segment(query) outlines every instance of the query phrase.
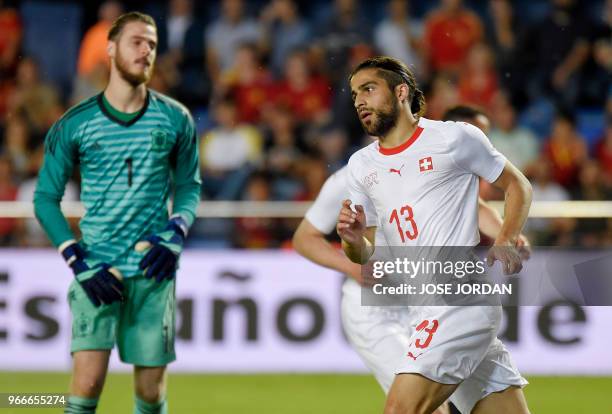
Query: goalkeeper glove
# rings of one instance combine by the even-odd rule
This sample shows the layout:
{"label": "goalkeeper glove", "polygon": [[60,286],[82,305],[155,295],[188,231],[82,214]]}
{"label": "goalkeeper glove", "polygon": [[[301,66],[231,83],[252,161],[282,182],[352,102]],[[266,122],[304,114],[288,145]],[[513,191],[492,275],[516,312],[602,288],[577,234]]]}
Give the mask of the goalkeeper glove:
{"label": "goalkeeper glove", "polygon": [[162,232],[149,236],[143,241],[138,242],[135,247],[137,252],[148,251],[140,262],[139,266],[146,278],[151,278],[155,277],[156,281],[160,282],[165,279],[172,279],[178,266],[178,259],[182,249],[187,233],[187,224],[183,218],[177,215],[172,217]]}
{"label": "goalkeeper glove", "polygon": [[64,259],[71,268],[77,281],[81,286],[94,306],[99,307],[101,303],[110,304],[114,302],[123,300],[123,289],[122,276],[118,270],[110,266],[109,264],[86,258],[87,254],[83,247],[74,240],[69,240],[61,245],[59,249]]}

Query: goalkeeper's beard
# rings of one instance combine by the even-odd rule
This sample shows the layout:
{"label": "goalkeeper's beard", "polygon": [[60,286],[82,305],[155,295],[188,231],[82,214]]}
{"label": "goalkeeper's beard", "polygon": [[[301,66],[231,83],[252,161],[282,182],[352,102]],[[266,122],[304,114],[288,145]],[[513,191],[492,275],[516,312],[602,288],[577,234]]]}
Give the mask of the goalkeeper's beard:
{"label": "goalkeeper's beard", "polygon": [[122,56],[118,48],[115,58],[115,66],[120,76],[127,82],[134,87],[138,86],[149,81],[153,72],[153,64],[143,71],[136,73],[129,71],[129,64],[126,59]]}

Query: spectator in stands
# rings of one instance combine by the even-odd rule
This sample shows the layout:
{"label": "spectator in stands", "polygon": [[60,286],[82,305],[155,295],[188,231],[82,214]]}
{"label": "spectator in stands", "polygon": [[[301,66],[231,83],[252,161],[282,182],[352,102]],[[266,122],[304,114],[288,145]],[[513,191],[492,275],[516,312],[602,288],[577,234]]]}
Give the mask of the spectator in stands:
{"label": "spectator in stands", "polygon": [[346,80],[342,75],[350,57],[351,49],[356,45],[362,43],[370,44],[372,36],[369,23],[362,17],[356,0],[334,0],[333,10],[323,22],[318,24],[316,31],[318,42],[325,52],[329,70],[329,75],[332,83],[345,82]]}
{"label": "spectator in stands", "polygon": [[158,92],[172,96],[176,91],[181,80],[181,73],[171,57],[166,55],[166,56],[157,57],[155,65],[154,72],[149,82],[148,87]]}
{"label": "spectator in stands", "polygon": [[598,160],[602,168],[602,172],[604,176],[604,181],[609,188],[612,188],[612,118],[609,117],[607,121],[604,136],[600,139],[596,145],[595,152],[596,159]]}
{"label": "spectator in stands", "polygon": [[42,140],[47,131],[53,123],[61,114],[63,109],[60,103],[60,96],[55,86],[40,79],[39,74],[39,68],[32,58],[23,58],[19,63],[17,70],[16,87],[10,99],[9,110],[13,113],[18,113],[23,115],[28,123],[35,143]]}
{"label": "spectator in stands", "polygon": [[530,58],[527,63],[531,62],[533,68],[530,72],[531,80],[529,90],[555,99],[559,103],[570,107],[574,104],[578,89],[578,75],[589,54],[590,23],[585,14],[583,4],[575,0],[553,0],[553,6],[549,15],[542,21],[536,23],[529,29],[525,43],[520,50]]}
{"label": "spectator in stands", "polygon": [[601,14],[601,20],[595,22],[592,29],[590,42],[592,46],[590,49],[589,57],[585,63],[581,77],[580,89],[578,99],[578,104],[582,106],[600,107],[604,106],[611,90],[612,56],[612,0],[608,0],[604,5],[604,9]]}
{"label": "spectator in stands", "polygon": [[174,94],[183,104],[190,105],[207,104],[207,96],[211,87],[205,72],[204,26],[193,12],[193,0],[169,0],[167,17],[158,23],[158,37],[159,41],[158,52],[159,57],[164,60],[167,66],[174,65],[180,76],[174,90]]}
{"label": "spectator in stands", "polygon": [[431,70],[447,72],[451,74],[457,74],[472,47],[482,40],[483,34],[482,24],[478,16],[464,7],[461,0],[442,0],[441,6],[430,13],[425,22],[424,49],[428,55],[428,63]]}
{"label": "spectator in stands", "polygon": [[259,164],[262,158],[262,138],[258,130],[253,126],[239,123],[235,101],[229,97],[225,97],[216,102],[213,109],[215,121],[218,125],[203,136],[200,145],[200,161],[203,174],[207,179],[203,184],[204,195],[211,198],[226,199],[236,199],[242,188],[245,179],[249,174],[253,166]]}
{"label": "spectator in stands", "polygon": [[[576,190],[573,194],[573,198],[579,200],[595,201],[612,200],[612,192],[604,184],[601,168],[597,162],[589,160],[581,165],[578,181],[578,186]],[[594,219],[584,219],[578,220],[575,231],[578,245],[582,247],[594,247],[601,244],[606,231],[607,223],[607,219],[603,218],[598,218]]]}
{"label": "spectator in stands", "polygon": [[113,22],[120,16],[123,11],[122,3],[118,1],[110,0],[102,3],[99,8],[98,15],[99,19],[97,23],[87,30],[81,44],[78,59],[78,72],[79,76],[86,77],[100,65],[109,66],[109,58],[107,49],[108,45],[108,32]]}
{"label": "spectator in stands", "polygon": [[271,109],[265,135],[265,164],[266,170],[277,176],[289,176],[293,171],[296,164],[302,155],[299,145],[298,129],[295,124],[293,113],[289,108],[283,105],[274,105]]}
{"label": "spectator in stands", "polygon": [[[552,180],[552,165],[549,159],[545,157],[541,157],[529,167],[528,174],[533,190],[533,201],[565,201],[570,199],[568,191]],[[574,225],[571,220],[559,219],[532,218],[527,221],[527,230],[535,245],[553,245],[555,232],[566,234],[572,231]]]}
{"label": "spectator in stands", "polygon": [[284,64],[291,51],[301,47],[306,46],[311,34],[310,28],[307,21],[303,20],[299,14],[298,6],[294,0],[271,0],[261,13],[261,22],[264,36],[263,43],[270,56],[270,66],[275,76],[280,76],[283,70]]}
{"label": "spectator in stands", "polygon": [[4,121],[7,115],[9,107],[9,102],[15,88],[15,82],[13,77],[5,79],[0,78],[0,122]]}
{"label": "spectator in stands", "polygon": [[328,176],[327,164],[321,154],[316,151],[312,151],[309,155],[303,158],[298,165],[298,175],[301,179],[303,183],[303,191],[296,197],[295,201],[309,201],[315,199]]}
{"label": "spectator in stands", "polygon": [[427,93],[426,117],[432,119],[441,119],[448,108],[455,106],[459,103],[458,90],[456,84],[447,76],[443,74],[438,74],[431,80],[430,89]]}
{"label": "spectator in stands", "polygon": [[[278,238],[280,227],[280,220],[276,218],[264,217],[241,217],[236,220],[236,227],[233,233],[234,245],[240,248],[270,248],[278,246]],[[242,199],[246,201],[261,202],[272,201],[271,194],[270,179],[269,175],[263,172],[256,172],[249,177],[244,194]]]}
{"label": "spectator in stands", "polygon": [[[2,155],[4,156],[0,156],[0,201],[16,201],[17,189],[14,183],[13,178],[12,162],[8,156]],[[12,244],[15,235],[16,221],[14,218],[5,218],[0,218],[0,246],[7,246]]]}
{"label": "spectator in stands", "polygon": [[554,120],[551,137],[545,143],[543,148],[544,154],[551,162],[554,180],[566,188],[571,190],[575,187],[580,165],[587,159],[587,147],[584,139],[580,136],[576,130],[576,124],[575,117],[569,113],[559,113]]}
{"label": "spectator in stands", "polygon": [[[48,237],[38,222],[35,218],[18,220],[17,245],[25,247],[43,247],[50,246]],[[36,187],[38,172],[42,166],[44,150],[44,145],[42,144],[33,152],[30,159],[29,172],[28,178],[19,185],[16,196],[16,201],[27,203],[31,203],[34,197],[34,192]],[[78,187],[73,181],[69,181],[66,186],[62,201],[78,201],[79,197]],[[70,219],[69,222],[77,235],[78,233],[78,219]]]}
{"label": "spectator in stands", "polygon": [[3,143],[4,152],[10,159],[13,167],[13,171],[17,180],[24,178],[27,174],[30,162],[29,139],[29,133],[28,126],[24,119],[16,114],[7,119]]}
{"label": "spectator in stands", "polygon": [[222,0],[221,5],[221,17],[212,23],[209,27],[206,33],[207,63],[209,74],[212,80],[214,86],[217,82],[222,71],[229,69],[234,61],[236,51],[240,45],[248,42],[257,43],[261,40],[261,32],[259,24],[254,20],[245,16],[244,4],[242,0]]}
{"label": "spectator in stands", "polygon": [[[94,95],[103,91],[107,84],[110,71],[110,66],[103,64],[99,64],[87,74],[82,76],[77,76],[74,81],[72,93],[70,99],[70,107]],[[160,59],[157,59],[156,66],[156,70]]]}
{"label": "spectator in stands", "polygon": [[284,105],[291,109],[295,115],[297,120],[302,122],[315,123],[321,124],[328,119],[332,96],[330,83],[324,77],[313,75],[310,69],[307,58],[306,52],[302,50],[296,50],[290,54],[285,64],[284,79],[279,82],[275,89],[275,101],[279,104]]}
{"label": "spectator in stands", "polygon": [[0,81],[13,74],[16,66],[21,44],[22,32],[22,23],[18,11],[14,8],[4,5],[2,0],[0,0]]}
{"label": "spectator in stands", "polygon": [[498,84],[497,73],[494,64],[492,52],[488,46],[482,42],[473,46],[468,53],[466,61],[464,65],[460,71],[460,75],[458,87],[460,100],[465,103],[486,108],[490,106],[494,97],[498,90]]}
{"label": "spectator in stands", "polygon": [[517,124],[516,113],[508,97],[504,92],[497,94],[494,100],[490,111],[493,122],[493,128],[489,136],[491,141],[495,148],[503,154],[518,168],[523,170],[537,158],[539,154],[539,144],[534,134],[529,130]]}
{"label": "spectator in stands", "polygon": [[581,165],[578,177],[578,186],[573,195],[573,199],[580,200],[590,200],[594,201],[612,199],[612,195],[609,190],[604,184],[601,167],[595,160],[587,160]]}
{"label": "spectator in stands", "polygon": [[328,170],[332,172],[338,170],[348,162],[348,154],[352,153],[348,149],[349,140],[346,131],[335,124],[327,125],[317,133],[314,140],[311,144],[315,150],[321,154],[328,168]]}
{"label": "spectator in stands", "polygon": [[423,33],[423,26],[421,22],[415,19],[411,19],[409,15],[409,5],[407,0],[390,0],[387,4],[387,17],[376,26],[374,33],[374,44],[381,54],[392,56],[402,61],[411,66],[416,76],[420,79],[424,77],[424,68],[421,55],[420,44]]}
{"label": "spectator in stands", "polygon": [[241,122],[255,124],[259,123],[264,112],[272,97],[274,84],[271,75],[267,69],[263,64],[257,45],[253,43],[245,43],[238,47],[234,58],[234,62],[231,68],[223,73],[217,88],[217,94],[226,95],[231,93],[237,105],[238,119]]}
{"label": "spectator in stands", "polygon": [[521,55],[522,51],[519,48],[525,31],[525,27],[522,19],[518,18],[514,10],[511,0],[489,0],[489,18],[485,27],[486,39],[493,49],[495,64],[504,86],[510,93],[511,102],[515,103],[525,104],[527,97],[523,86],[525,81],[524,68],[521,67]]}

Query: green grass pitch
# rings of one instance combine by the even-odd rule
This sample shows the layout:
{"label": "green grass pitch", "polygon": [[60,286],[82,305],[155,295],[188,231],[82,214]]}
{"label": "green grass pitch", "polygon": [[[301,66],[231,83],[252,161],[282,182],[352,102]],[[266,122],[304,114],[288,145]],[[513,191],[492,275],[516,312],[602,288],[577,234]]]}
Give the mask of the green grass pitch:
{"label": "green grass pitch", "polygon": [[[384,400],[383,394],[371,376],[361,375],[209,375],[199,375],[169,374],[169,407],[171,413],[234,414],[239,413],[260,414],[306,414],[381,413]],[[586,413],[612,413],[612,377],[530,377],[526,393],[532,414]],[[24,373],[0,372],[0,392],[65,392],[70,376],[64,373]],[[104,392],[98,409],[98,413],[132,413],[132,377],[128,374],[111,374],[107,380]],[[61,409],[0,409],[0,413],[26,414],[31,413],[62,413]]]}

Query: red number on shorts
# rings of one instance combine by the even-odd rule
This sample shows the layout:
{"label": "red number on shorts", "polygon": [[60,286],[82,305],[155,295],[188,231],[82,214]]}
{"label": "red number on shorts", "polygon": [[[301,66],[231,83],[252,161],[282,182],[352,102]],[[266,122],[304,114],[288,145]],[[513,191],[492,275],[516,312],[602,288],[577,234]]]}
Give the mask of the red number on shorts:
{"label": "red number on shorts", "polygon": [[431,320],[431,328],[429,320],[424,320],[417,326],[416,330],[419,331],[423,330],[424,332],[428,333],[428,335],[424,342],[421,342],[421,339],[416,339],[415,346],[422,349],[428,347],[432,339],[433,335],[436,331],[439,325],[438,320]]}
{"label": "red number on shorts", "polygon": [[[390,217],[389,222],[391,224],[395,221],[402,243],[406,243],[406,237],[410,240],[414,240],[418,235],[418,230],[416,222],[414,221],[413,212],[412,208],[408,204],[400,208],[399,215],[397,209],[393,210]],[[400,214],[404,219],[404,221],[409,222],[413,231],[406,230],[406,231],[403,230],[402,225],[400,221]]]}

